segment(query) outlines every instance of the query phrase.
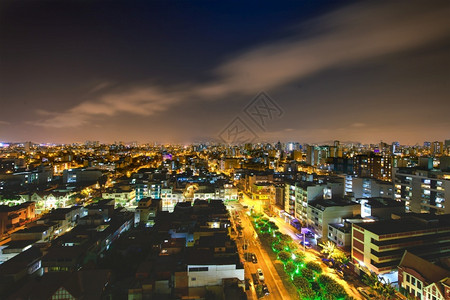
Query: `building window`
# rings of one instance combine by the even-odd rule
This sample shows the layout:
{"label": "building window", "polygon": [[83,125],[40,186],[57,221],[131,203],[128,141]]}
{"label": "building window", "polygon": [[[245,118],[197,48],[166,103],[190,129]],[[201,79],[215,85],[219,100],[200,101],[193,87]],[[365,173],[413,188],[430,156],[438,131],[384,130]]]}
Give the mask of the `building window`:
{"label": "building window", "polygon": [[417,281],[417,287],[418,289],[422,289],[422,286],[420,281]]}
{"label": "building window", "polygon": [[409,282],[410,282],[410,276],[408,273],[406,276],[406,281]]}
{"label": "building window", "polygon": [[411,277],[411,283],[414,287],[415,285],[415,278],[413,277]]}

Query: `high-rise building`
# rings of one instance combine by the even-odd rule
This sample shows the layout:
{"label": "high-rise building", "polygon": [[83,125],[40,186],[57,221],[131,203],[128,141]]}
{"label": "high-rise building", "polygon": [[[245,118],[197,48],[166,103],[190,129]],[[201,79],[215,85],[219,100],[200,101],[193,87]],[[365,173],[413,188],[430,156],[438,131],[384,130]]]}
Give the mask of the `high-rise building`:
{"label": "high-rise building", "polygon": [[314,166],[325,163],[327,158],[330,156],[329,152],[331,151],[330,150],[328,146],[307,146],[307,154],[306,161],[308,165]]}
{"label": "high-rise building", "polygon": [[419,213],[422,212],[428,212],[440,214],[446,214],[450,213],[450,172],[446,172],[430,170],[424,170],[413,168],[394,168],[394,191],[396,200],[405,202],[405,206],[407,211]]}
{"label": "high-rise building", "polygon": [[397,154],[401,153],[400,148],[400,143],[398,142],[393,142],[391,145],[391,151],[393,154]]}
{"label": "high-rise building", "polygon": [[444,147],[443,142],[439,141],[434,141],[436,142],[433,142],[431,150],[433,156],[441,156],[444,152]]}
{"label": "high-rise building", "polygon": [[373,153],[369,153],[355,156],[353,166],[354,170],[354,174],[359,177],[373,178],[387,181],[391,181],[392,163],[392,159],[389,154],[377,155]]}
{"label": "high-rise building", "polygon": [[394,199],[393,187],[393,183],[382,181],[370,178],[363,178],[357,177],[352,179],[352,190],[354,198],[361,198],[382,197]]}
{"label": "high-rise building", "polygon": [[32,146],[32,143],[29,141],[28,141],[24,143],[24,148],[26,152],[29,152]]}

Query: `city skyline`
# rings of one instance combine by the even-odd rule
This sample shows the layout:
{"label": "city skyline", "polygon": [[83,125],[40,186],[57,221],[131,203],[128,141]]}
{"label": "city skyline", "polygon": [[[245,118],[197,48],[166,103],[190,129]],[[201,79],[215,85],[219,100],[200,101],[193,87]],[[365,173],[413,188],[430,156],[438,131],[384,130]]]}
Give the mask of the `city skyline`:
{"label": "city skyline", "polygon": [[[398,141],[406,146],[446,140],[450,131],[449,111],[450,45],[450,4],[446,1],[395,3],[348,2],[344,5],[330,1],[271,3],[267,2],[221,3],[197,1],[194,6],[183,2],[113,2],[106,6],[104,2],[7,1],[0,4],[0,60],[0,142],[69,143],[95,139],[105,143],[117,141],[130,142],[190,143],[223,140],[221,134],[239,117],[256,136],[255,142],[298,141],[302,143],[322,143],[333,140],[373,143]],[[280,109],[279,115],[259,126],[245,110],[263,90]]]}

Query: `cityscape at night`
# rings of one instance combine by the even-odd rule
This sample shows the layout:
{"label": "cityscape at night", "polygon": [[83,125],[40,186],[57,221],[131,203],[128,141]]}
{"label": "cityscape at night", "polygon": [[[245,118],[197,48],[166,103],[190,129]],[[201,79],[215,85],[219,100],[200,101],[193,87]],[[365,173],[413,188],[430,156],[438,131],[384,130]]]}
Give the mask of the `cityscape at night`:
{"label": "cityscape at night", "polygon": [[0,300],[93,299],[184,299],[213,300],[264,299],[351,300],[359,299],[450,300],[450,2],[446,0],[416,1],[294,1],[118,0],[108,1],[6,0],[0,2]]}

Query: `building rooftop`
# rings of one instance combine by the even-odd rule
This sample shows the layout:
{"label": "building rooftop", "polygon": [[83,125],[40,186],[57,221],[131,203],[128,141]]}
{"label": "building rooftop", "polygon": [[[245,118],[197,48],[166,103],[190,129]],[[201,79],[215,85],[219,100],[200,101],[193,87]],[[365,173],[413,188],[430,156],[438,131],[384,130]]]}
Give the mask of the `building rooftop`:
{"label": "building rooftop", "polygon": [[56,292],[59,288],[63,288],[73,296],[78,299],[100,299],[105,285],[108,281],[110,276],[110,271],[106,270],[83,270],[72,273],[68,272],[62,272],[46,273],[44,276],[36,278],[27,282],[21,289],[12,295],[11,299],[50,299]]}
{"label": "building rooftop", "polygon": [[236,253],[233,255],[219,256],[215,256],[213,251],[209,250],[190,248],[186,248],[185,263],[187,265],[236,265],[238,269],[243,268],[238,253]]}
{"label": "building rooftop", "polygon": [[40,233],[48,230],[52,227],[48,225],[34,225],[36,226],[29,227],[18,231],[13,233],[13,235],[15,234],[19,234],[36,233]]}
{"label": "building rooftop", "polygon": [[435,228],[450,228],[450,219],[448,215],[435,216],[428,214],[404,214],[402,218],[398,219],[388,220],[366,223],[359,223],[354,225],[365,229],[378,235],[382,235],[389,234],[425,230]]}
{"label": "building rooftop", "polygon": [[401,260],[399,267],[411,269],[417,272],[425,278],[428,284],[439,281],[445,278],[450,276],[450,271],[440,267],[422,258],[411,253],[412,252],[405,251]]}
{"label": "building rooftop", "polygon": [[370,198],[359,198],[356,200],[361,201],[366,201],[367,205],[368,205],[372,208],[376,208],[395,207],[404,207],[405,203],[402,201],[397,201],[390,198],[378,197],[374,197]]}
{"label": "building rooftop", "polygon": [[36,247],[32,247],[22,252],[0,265],[0,277],[3,276],[13,275],[21,272],[25,269],[31,264],[42,256],[41,251]]}
{"label": "building rooftop", "polygon": [[350,206],[359,205],[358,203],[341,198],[335,198],[331,199],[322,199],[314,200],[307,205],[317,208],[321,210],[325,210],[325,208],[329,207],[342,206],[340,207],[346,206]]}

